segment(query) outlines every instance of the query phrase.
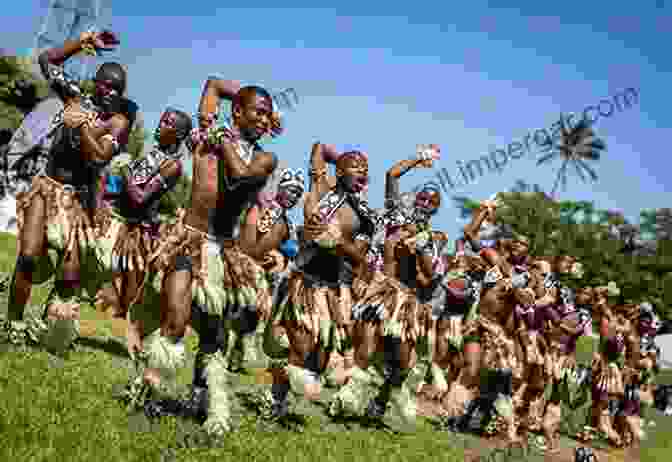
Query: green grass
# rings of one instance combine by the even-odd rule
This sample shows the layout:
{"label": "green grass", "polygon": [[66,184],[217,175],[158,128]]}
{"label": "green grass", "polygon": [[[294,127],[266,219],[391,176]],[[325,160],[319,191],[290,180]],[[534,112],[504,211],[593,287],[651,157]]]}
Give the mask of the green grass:
{"label": "green grass", "polygon": [[[104,319],[91,306],[83,306],[82,319],[96,322],[93,337],[64,360],[42,351],[0,351],[0,461],[40,462],[50,460],[62,460],[70,462],[175,461],[317,461],[321,462],[342,461],[463,461],[463,447],[483,447],[482,441],[475,437],[435,431],[428,421],[419,418],[417,432],[410,434],[393,434],[386,431],[368,429],[356,423],[334,423],[325,418],[323,409],[300,400],[295,401],[295,412],[308,416],[301,432],[263,429],[252,412],[238,406],[239,428],[215,449],[194,441],[199,432],[197,427],[187,421],[167,419],[152,424],[141,415],[129,415],[113,398],[114,392],[127,381],[132,366],[124,354],[123,340],[114,337],[112,321]],[[657,426],[642,452],[641,460],[658,460],[672,448],[671,432],[663,429],[670,422],[654,412]],[[0,273],[12,272],[15,258],[15,238],[0,233]],[[248,376],[240,376],[233,389],[240,392],[264,388]],[[50,287],[48,283],[34,288],[31,303],[35,307],[45,298]],[[579,346],[581,362],[590,361],[594,344],[585,338]],[[191,372],[188,366],[181,372],[180,381],[184,387],[190,382]],[[543,461],[544,457],[540,454],[527,456],[524,460]],[[192,354],[197,339],[189,338],[188,344]],[[0,306],[0,317],[4,317],[6,306],[4,301]],[[565,437],[564,444],[577,445]],[[37,312],[33,307],[28,314]]]}

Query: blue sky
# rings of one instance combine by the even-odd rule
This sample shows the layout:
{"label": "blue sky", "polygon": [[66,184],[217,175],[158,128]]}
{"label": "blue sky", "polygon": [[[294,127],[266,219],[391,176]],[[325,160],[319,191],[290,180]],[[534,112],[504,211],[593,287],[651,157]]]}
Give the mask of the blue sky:
{"label": "blue sky", "polygon": [[[636,219],[641,208],[671,206],[672,178],[668,143],[672,136],[668,104],[672,65],[662,39],[671,35],[672,19],[670,7],[655,1],[617,6],[611,1],[554,3],[518,1],[510,7],[476,0],[451,8],[448,3],[428,2],[415,9],[404,3],[379,8],[341,0],[337,9],[284,1],[282,10],[265,1],[254,2],[251,10],[232,2],[173,2],[113,0],[110,24],[120,35],[123,44],[114,56],[129,67],[129,94],[141,105],[148,129],[154,127],[163,108],[169,105],[195,112],[204,79],[210,75],[266,85],[273,91],[293,86],[301,98],[295,112],[288,114],[286,136],[272,145],[276,153],[294,167],[305,167],[311,144],[316,141],[363,148],[369,153],[372,178],[370,200],[373,206],[381,206],[385,172],[395,160],[412,156],[417,143],[440,143],[444,158],[437,164],[455,175],[458,160],[468,161],[524,137],[530,130],[550,126],[561,112],[577,112],[631,86],[639,90],[640,104],[597,122],[596,128],[610,148],[596,168],[600,178],[596,184],[584,184],[573,175],[562,198],[594,201],[599,208],[622,208],[630,219]],[[558,164],[538,168],[532,155],[508,164],[502,172],[483,175],[477,182],[455,189],[453,193],[483,199],[498,191],[509,189],[518,178],[551,189]],[[2,48],[21,50],[31,48],[47,3],[43,1],[27,0],[3,6]],[[456,210],[447,200],[434,224],[455,236],[462,224]],[[431,170],[408,174],[401,183],[407,190],[433,176]]]}

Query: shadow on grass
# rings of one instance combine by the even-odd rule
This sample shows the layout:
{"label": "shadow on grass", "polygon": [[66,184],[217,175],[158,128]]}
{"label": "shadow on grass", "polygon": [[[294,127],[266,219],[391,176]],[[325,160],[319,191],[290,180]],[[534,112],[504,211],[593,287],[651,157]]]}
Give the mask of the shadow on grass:
{"label": "shadow on grass", "polygon": [[130,360],[126,347],[120,342],[115,339],[104,339],[93,337],[81,337],[78,341],[78,345],[88,348],[105,352],[115,356],[122,357]]}

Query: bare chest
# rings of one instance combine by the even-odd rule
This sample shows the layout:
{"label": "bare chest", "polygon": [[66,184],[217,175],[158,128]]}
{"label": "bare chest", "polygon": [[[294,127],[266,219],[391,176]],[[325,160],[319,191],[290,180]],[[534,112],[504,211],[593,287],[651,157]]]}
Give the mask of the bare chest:
{"label": "bare chest", "polygon": [[359,217],[351,207],[347,204],[348,203],[344,204],[335,212],[334,217],[337,222],[340,225],[341,231],[344,235],[351,237],[358,231],[361,226]]}
{"label": "bare chest", "polygon": [[218,161],[214,156],[208,155],[198,157],[194,157],[193,164],[192,196],[196,205],[202,205],[215,206],[218,193]]}

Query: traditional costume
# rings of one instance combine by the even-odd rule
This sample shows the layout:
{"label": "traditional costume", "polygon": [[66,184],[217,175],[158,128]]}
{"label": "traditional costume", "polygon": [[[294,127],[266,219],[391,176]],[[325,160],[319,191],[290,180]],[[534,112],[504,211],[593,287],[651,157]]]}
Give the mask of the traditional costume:
{"label": "traditional costume", "polygon": [[[241,337],[254,341],[258,305],[262,292],[270,290],[265,275],[251,258],[241,250],[239,242],[240,226],[245,220],[247,211],[256,200],[259,192],[267,182],[267,178],[231,178],[225,175],[225,166],[220,158],[218,167],[219,175],[219,192],[224,195],[225,204],[212,211],[209,233],[205,233],[186,224],[183,215],[166,227],[165,233],[155,252],[159,271],[164,275],[175,271],[192,270],[192,323],[199,335],[199,353],[196,359],[194,379],[194,394],[207,393],[207,419],[204,424],[206,431],[213,434],[219,434],[231,428],[231,401],[229,380],[230,358],[228,353]],[[235,140],[241,160],[249,165],[261,149],[259,145],[239,138]],[[222,143],[222,136],[231,137],[231,129],[210,129],[208,144],[216,146]]]}
{"label": "traditional costume", "polygon": [[[175,187],[183,171],[181,143],[189,134],[191,123],[185,114],[179,122],[174,110],[168,109],[162,117],[162,123],[169,123],[175,125],[177,141],[174,145],[163,147],[159,144],[161,126],[157,127],[155,135],[155,144],[139,158],[133,160],[128,157],[116,159],[112,162],[110,172],[106,177],[106,198],[111,201],[110,206],[101,208],[98,217],[97,253],[102,269],[116,273],[131,271],[140,271],[140,281],[149,276],[151,269],[148,258],[155,250],[160,238],[161,222],[159,212],[160,199]],[[165,178],[161,174],[161,166],[167,161],[177,162],[176,174]],[[134,302],[142,302],[143,292],[136,294]]]}
{"label": "traditional costume", "polygon": [[[305,242],[297,257],[295,270],[291,273],[274,311],[272,321],[291,329],[295,321],[312,336],[319,349],[326,352],[335,351],[342,353],[350,349],[350,340],[347,335],[346,329],[351,322],[353,270],[351,263],[348,258],[337,255],[332,251],[339,236],[331,235],[327,231],[327,235],[319,236],[313,241]],[[333,218],[340,207],[350,207],[355,217],[353,232],[356,240],[363,240],[370,243],[375,229],[374,219],[375,215],[361,196],[341,189],[337,187],[324,194],[320,199],[316,209],[310,212],[315,220],[338,227]],[[304,384],[319,383],[320,368],[313,355],[309,355],[303,368],[291,364],[287,367],[291,387],[300,392],[304,389]],[[285,401],[281,396],[277,401]]]}
{"label": "traditional costume", "polygon": [[[52,88],[63,102],[76,96],[79,104],[56,108],[45,130],[40,130],[38,138],[32,140],[37,157],[30,162],[34,176],[29,190],[25,192],[25,184],[19,181],[17,193],[23,192],[17,199],[17,221],[19,236],[23,232],[26,211],[30,208],[36,197],[41,197],[46,207],[45,233],[47,246],[59,253],[59,266],[73,259],[78,259],[80,274],[68,274],[58,269],[56,286],[49,296],[43,318],[34,320],[28,330],[33,340],[48,338],[48,348],[59,350],[67,347],[78,336],[79,324],[77,313],[71,308],[78,305],[82,296],[88,291],[91,298],[95,293],[100,283],[90,274],[96,275],[94,213],[99,204],[98,188],[100,175],[108,163],[95,161],[83,162],[81,158],[81,136],[79,130],[67,127],[64,123],[67,119],[80,120],[91,126],[106,124],[113,114],[82,93],[77,83],[67,80],[62,67],[51,64],[41,58],[42,71]],[[124,91],[125,82],[113,71],[101,66],[98,76],[113,82],[118,95]],[[125,112],[131,127],[137,107],[131,102],[118,96],[112,99],[120,104],[116,111]],[[31,272],[36,269],[37,263],[34,258],[18,254],[16,271]],[[102,136],[112,141],[115,156],[128,141],[128,130],[115,136],[111,134]],[[30,158],[15,158],[16,164],[10,167],[10,181],[21,178],[23,161]],[[46,164],[41,168],[39,152],[49,152]],[[56,319],[45,314],[49,311],[61,313],[65,317]],[[10,300],[10,312],[23,309],[14,306]],[[57,336],[51,335],[52,328],[61,333]],[[83,273],[90,275],[83,281],[79,275]]]}

